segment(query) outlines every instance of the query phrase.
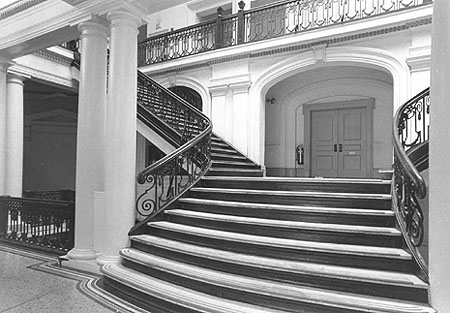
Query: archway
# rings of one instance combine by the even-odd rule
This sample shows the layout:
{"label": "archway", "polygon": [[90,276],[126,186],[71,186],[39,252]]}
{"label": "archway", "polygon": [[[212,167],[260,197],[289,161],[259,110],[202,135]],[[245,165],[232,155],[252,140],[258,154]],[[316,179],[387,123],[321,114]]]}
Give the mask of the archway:
{"label": "archway", "polygon": [[266,131],[265,118],[266,100],[272,98],[268,92],[270,88],[287,78],[298,74],[331,66],[336,67],[353,67],[369,69],[386,73],[391,76],[392,92],[392,104],[394,109],[400,106],[409,96],[409,70],[405,62],[401,62],[391,55],[384,51],[379,49],[358,47],[333,47],[324,49],[323,53],[315,53],[315,51],[310,51],[297,55],[293,56],[266,69],[253,83],[250,92],[252,118],[249,124],[249,137],[251,142],[250,151],[250,158],[262,164],[265,164],[265,156],[266,142],[265,137]]}

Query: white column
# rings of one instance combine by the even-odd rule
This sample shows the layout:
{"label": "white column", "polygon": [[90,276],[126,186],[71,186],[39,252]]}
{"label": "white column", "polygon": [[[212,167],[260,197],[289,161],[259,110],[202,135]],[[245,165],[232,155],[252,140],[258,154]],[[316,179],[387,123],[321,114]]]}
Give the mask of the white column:
{"label": "white column", "polygon": [[95,224],[102,224],[103,220],[95,220],[95,207],[94,203],[98,203],[96,193],[104,191],[104,141],[106,94],[107,44],[107,38],[109,31],[106,23],[100,19],[96,19],[81,23],[78,27],[81,33],[80,37],[81,45],[80,77],[78,111],[77,141],[75,222],[75,247],[68,254],[69,258],[75,260],[95,260],[98,254],[95,245]]}
{"label": "white column", "polygon": [[136,144],[136,106],[137,84],[137,42],[138,28],[141,21],[130,13],[123,11],[116,11],[106,14],[110,24],[110,61],[108,85],[108,102],[106,123],[107,127],[106,146],[105,198],[107,213],[104,219],[105,231],[105,247],[102,255],[97,258],[97,263],[102,264],[120,260],[118,253],[120,249],[128,245],[128,232],[134,224],[135,214],[135,190]]}
{"label": "white column", "polygon": [[225,128],[226,130],[226,97],[228,89],[228,85],[222,85],[218,86],[214,86],[208,87],[211,95],[211,119],[213,126],[213,131],[220,136],[224,138],[226,137]]}
{"label": "white column", "polygon": [[432,51],[431,57],[432,63],[431,85],[430,132],[429,150],[430,156],[429,165],[430,171],[429,206],[430,252],[429,259],[431,290],[431,305],[439,312],[448,312],[450,305],[449,291],[450,287],[450,243],[448,237],[450,230],[450,194],[448,187],[450,180],[450,168],[449,164],[450,142],[449,136],[450,132],[449,120],[450,116],[450,107],[449,103],[450,93],[450,0],[434,0],[433,14]]}
{"label": "white column", "polygon": [[23,94],[24,78],[15,74],[7,74],[7,96],[6,119],[6,171],[5,176],[6,186],[5,194],[15,197],[22,197],[23,165],[23,134],[24,124],[23,117],[24,113],[23,108]]}
{"label": "white column", "polygon": [[6,194],[6,132],[6,111],[7,103],[6,105],[7,97],[6,98],[7,91],[6,84],[7,78],[7,69],[9,65],[7,62],[3,62],[0,59],[0,196]]}
{"label": "white column", "polygon": [[232,142],[235,147],[244,154],[248,155],[248,127],[249,123],[248,118],[248,105],[249,107],[248,99],[248,92],[251,82],[242,82],[230,84],[230,87],[232,91],[232,120],[231,122],[233,131],[232,136]]}

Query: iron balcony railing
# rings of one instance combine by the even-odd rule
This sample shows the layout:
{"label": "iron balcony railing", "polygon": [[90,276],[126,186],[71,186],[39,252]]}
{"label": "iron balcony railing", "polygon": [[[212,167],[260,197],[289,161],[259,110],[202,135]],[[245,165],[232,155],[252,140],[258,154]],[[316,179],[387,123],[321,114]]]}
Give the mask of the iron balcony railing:
{"label": "iron balcony railing", "polygon": [[244,11],[245,2],[240,1],[238,13],[223,17],[223,10],[219,7],[216,19],[194,25],[149,38],[138,45],[138,65],[143,66],[197,54],[217,49],[303,32],[319,28],[326,27],[396,12],[429,4],[433,0],[294,0],[277,2],[258,8]]}

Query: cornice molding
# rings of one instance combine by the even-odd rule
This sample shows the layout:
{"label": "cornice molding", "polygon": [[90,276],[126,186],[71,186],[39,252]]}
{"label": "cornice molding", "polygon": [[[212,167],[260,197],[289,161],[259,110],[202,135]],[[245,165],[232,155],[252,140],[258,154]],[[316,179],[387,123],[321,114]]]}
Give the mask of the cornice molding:
{"label": "cornice molding", "polygon": [[10,17],[23,11],[33,7],[37,5],[46,1],[48,0],[23,0],[12,4],[0,10],[0,20]]}
{"label": "cornice molding", "polygon": [[308,42],[272,49],[271,48],[253,53],[251,52],[242,53],[215,59],[208,61],[186,66],[179,66],[169,70],[152,72],[144,69],[144,73],[150,73],[154,76],[159,76],[196,69],[204,67],[209,67],[216,64],[233,62],[238,60],[256,58],[272,55],[312,49],[316,49],[323,46],[330,47],[330,46],[353,41],[404,31],[413,28],[425,25],[428,25],[432,23],[432,17],[427,17],[421,19],[399,25],[389,27],[385,27],[380,29],[342,36],[337,36],[333,38],[323,39],[319,39]]}
{"label": "cornice molding", "polygon": [[34,53],[32,54],[37,56],[53,62],[56,63],[66,66],[70,66],[73,60],[72,58],[69,58],[60,54],[47,50],[41,50]]}

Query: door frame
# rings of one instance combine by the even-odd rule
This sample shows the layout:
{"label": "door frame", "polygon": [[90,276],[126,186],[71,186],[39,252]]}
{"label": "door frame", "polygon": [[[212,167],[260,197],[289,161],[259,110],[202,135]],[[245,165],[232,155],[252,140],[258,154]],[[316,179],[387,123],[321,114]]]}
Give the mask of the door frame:
{"label": "door frame", "polygon": [[366,110],[366,119],[365,123],[367,132],[366,149],[367,153],[366,160],[366,178],[370,178],[373,177],[373,112],[375,107],[375,103],[374,99],[365,99],[361,100],[340,101],[332,102],[303,104],[304,124],[304,140],[305,146],[304,161],[305,177],[311,177],[311,168],[312,142],[311,119],[313,111],[319,111],[343,109],[358,108],[362,108]]}

